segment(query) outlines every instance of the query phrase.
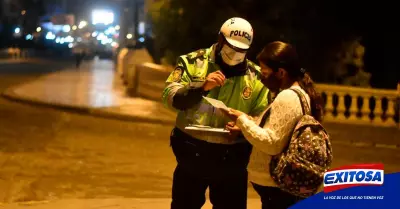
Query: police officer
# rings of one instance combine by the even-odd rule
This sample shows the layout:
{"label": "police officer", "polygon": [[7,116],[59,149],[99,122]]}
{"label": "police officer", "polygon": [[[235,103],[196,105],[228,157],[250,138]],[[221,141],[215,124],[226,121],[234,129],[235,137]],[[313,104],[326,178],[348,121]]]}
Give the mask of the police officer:
{"label": "police officer", "polygon": [[220,110],[213,107],[202,97],[205,96],[222,101],[229,107],[234,108],[256,117],[266,108],[268,91],[260,81],[260,70],[258,66],[247,59],[246,54],[253,40],[253,29],[249,22],[238,17],[227,20],[222,26],[219,33],[218,42],[209,48],[199,50],[179,57],[176,67],[167,80],[162,98],[165,105],[178,111],[176,125],[171,134],[171,145],[177,160],[177,166],[174,172],[173,181],[171,209],[200,209],[205,202],[205,191],[209,188],[211,202],[215,209],[245,209],[247,201],[247,172],[246,168],[252,148],[241,135],[206,131],[196,131],[185,129],[185,127],[198,125],[219,128],[225,127],[229,120]]}

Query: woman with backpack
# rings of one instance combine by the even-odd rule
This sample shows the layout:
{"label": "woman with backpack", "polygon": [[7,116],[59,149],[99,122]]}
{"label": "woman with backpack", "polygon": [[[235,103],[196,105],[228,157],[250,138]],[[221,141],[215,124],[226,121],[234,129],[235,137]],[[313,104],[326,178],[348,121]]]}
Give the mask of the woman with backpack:
{"label": "woman with backpack", "polygon": [[267,110],[256,120],[237,110],[231,109],[224,112],[234,121],[226,126],[232,132],[240,130],[248,141],[253,145],[253,149],[248,167],[249,179],[252,183],[254,188],[261,197],[262,209],[274,209],[287,208],[299,201],[315,193],[318,187],[322,184],[323,174],[330,165],[332,158],[329,139],[325,131],[319,123],[322,119],[323,109],[323,102],[321,97],[314,88],[313,81],[300,65],[297,53],[291,45],[283,42],[276,41],[269,44],[256,56],[260,64],[263,77],[261,82],[273,92],[278,92],[278,94]]}

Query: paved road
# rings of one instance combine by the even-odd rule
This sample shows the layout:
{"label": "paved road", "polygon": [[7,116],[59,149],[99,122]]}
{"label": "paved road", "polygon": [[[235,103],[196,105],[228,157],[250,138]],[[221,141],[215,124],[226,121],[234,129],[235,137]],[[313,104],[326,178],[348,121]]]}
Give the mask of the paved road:
{"label": "paved road", "polygon": [[[175,163],[173,156],[168,145],[168,138],[171,126],[120,121],[108,119],[104,119],[46,108],[32,106],[16,103],[0,98],[0,202],[6,202],[40,200],[56,198],[94,198],[117,197],[169,197],[171,185],[171,176]],[[400,171],[399,161],[400,155],[399,149],[350,146],[342,143],[334,143],[335,166],[355,163],[384,162],[388,172]],[[12,85],[23,83],[60,67],[60,64],[32,65],[20,64],[22,65],[0,65],[0,91]],[[358,130],[346,129],[350,137],[354,138]],[[257,197],[252,191],[250,197]],[[335,130],[340,131],[341,127]]]}
{"label": "paved road", "polygon": [[[97,118],[10,102],[4,99],[0,99],[0,161],[0,202],[24,200],[39,200],[54,197],[80,197],[84,198],[110,196],[124,197],[159,196],[164,197],[169,194],[171,174],[173,168],[174,160],[169,148],[167,140],[171,128],[162,125],[124,122]],[[0,66],[0,90],[3,90],[9,86],[28,81],[53,70],[60,66],[52,66],[48,67],[27,65],[6,65]]]}

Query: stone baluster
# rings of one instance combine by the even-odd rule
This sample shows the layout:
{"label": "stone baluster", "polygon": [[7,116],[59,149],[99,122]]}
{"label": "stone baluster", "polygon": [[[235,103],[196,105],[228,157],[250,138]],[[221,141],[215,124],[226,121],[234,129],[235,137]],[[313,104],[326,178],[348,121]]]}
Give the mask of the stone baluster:
{"label": "stone baluster", "polygon": [[338,100],[337,112],[338,114],[336,118],[336,120],[346,120],[346,118],[345,114],[344,114],[346,110],[344,98],[345,96],[345,94],[341,92],[337,92]]}
{"label": "stone baluster", "polygon": [[373,112],[375,117],[374,116],[374,120],[373,122],[377,124],[383,124],[384,120],[383,122],[382,116],[383,112],[382,103],[382,97],[378,96],[379,97],[375,97],[375,107]]}
{"label": "stone baluster", "polygon": [[388,126],[395,126],[396,124],[396,123],[393,118],[395,114],[395,98],[388,98],[388,108],[386,112],[387,120],[386,118],[385,124]]}
{"label": "stone baluster", "polygon": [[325,111],[324,120],[330,120],[334,119],[333,110],[334,110],[333,101],[333,93],[331,92],[324,92],[326,95],[326,100]]}
{"label": "stone baluster", "polygon": [[358,120],[360,119],[357,117],[357,113],[359,109],[358,110],[357,99],[358,95],[357,94],[353,94],[352,96],[351,94],[351,104],[349,109],[350,115],[348,119],[353,121]]}
{"label": "stone baluster", "polygon": [[361,110],[362,115],[361,120],[367,123],[370,123],[371,121],[370,117],[369,116],[369,115],[371,111],[369,107],[369,103],[370,97],[369,95],[363,95],[363,102]]}

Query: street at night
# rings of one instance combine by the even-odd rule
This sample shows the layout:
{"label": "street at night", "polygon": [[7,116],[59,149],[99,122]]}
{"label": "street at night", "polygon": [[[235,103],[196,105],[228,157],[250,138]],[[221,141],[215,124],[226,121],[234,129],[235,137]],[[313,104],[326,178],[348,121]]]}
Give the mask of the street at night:
{"label": "street at night", "polygon": [[[0,162],[1,168],[0,179],[0,199],[6,202],[11,201],[20,201],[41,200],[55,198],[66,198],[81,197],[85,198],[118,196],[127,197],[164,197],[170,195],[171,175],[174,164],[174,159],[168,145],[168,137],[171,130],[171,126],[130,122],[97,118],[93,117],[12,102],[1,98],[0,103],[0,141],[1,147]],[[37,78],[42,74],[52,70],[48,67],[41,66],[33,67],[29,65],[3,65],[1,69],[1,89]]]}
{"label": "street at night", "polygon": [[[25,104],[1,98],[0,103],[0,168],[0,198],[4,202],[16,202],[79,198],[113,198],[117,197],[132,198],[166,198],[170,197],[172,174],[175,164],[175,159],[169,146],[169,135],[173,125],[155,124],[102,118],[44,107]],[[334,157],[334,167],[355,163],[374,162],[384,162],[386,172],[394,172],[400,169],[399,165],[400,153],[397,148],[378,148],[371,146],[365,146],[359,147],[345,143],[348,139],[357,137],[347,136],[349,138],[333,139]],[[0,80],[1,90],[26,82],[34,80],[47,73],[59,70],[60,66],[56,65],[24,64],[8,64],[1,66],[1,73]],[[327,124],[327,129],[336,132],[350,127]],[[254,191],[249,186],[250,198],[256,198]],[[355,133],[368,129],[358,129]],[[383,131],[376,128],[372,130]]]}
{"label": "street at night", "polygon": [[392,22],[398,14],[380,8],[395,8],[383,2],[374,3],[330,0],[323,1],[223,0],[0,0],[0,209],[126,209],[212,209],[353,208],[390,208],[390,204],[399,200],[395,186],[400,182],[400,83],[396,48],[389,44],[382,44],[382,40],[398,40]]}

